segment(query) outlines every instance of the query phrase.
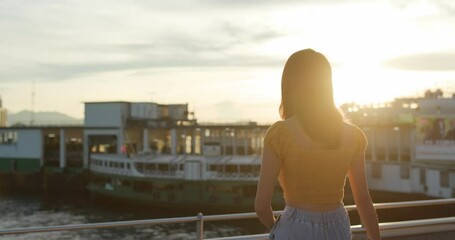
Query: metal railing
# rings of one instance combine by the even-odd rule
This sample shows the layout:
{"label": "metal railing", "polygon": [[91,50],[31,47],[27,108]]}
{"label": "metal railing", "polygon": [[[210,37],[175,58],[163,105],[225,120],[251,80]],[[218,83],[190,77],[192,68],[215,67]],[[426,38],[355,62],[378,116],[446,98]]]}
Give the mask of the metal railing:
{"label": "metal railing", "polygon": [[[51,226],[24,228],[20,228],[4,230],[0,230],[0,236],[5,235],[48,232],[81,230],[90,229],[101,229],[123,227],[170,224],[196,222],[196,239],[204,239],[204,222],[215,221],[248,219],[257,218],[256,213],[250,212],[247,213],[210,215],[204,216],[201,212],[196,216],[169,218],[154,219],[96,223],[79,224],[56,226]],[[381,223],[379,225],[381,230],[400,229],[414,227],[431,226],[445,224],[455,224],[455,217],[447,217],[443,218],[435,218],[404,221]],[[455,204],[455,197],[448,199],[424,200],[414,201],[410,201],[383,203],[378,203],[374,204],[375,209],[385,209],[424,206],[430,206],[448,204]],[[210,240],[223,240],[246,239],[266,239],[269,234],[257,234],[253,235],[248,235],[231,237],[217,238],[213,238]],[[367,230],[360,225],[352,225],[351,230],[352,234],[363,233]],[[344,207],[348,212],[356,209],[356,205],[348,205]],[[275,216],[283,212],[281,211],[274,211]]]}

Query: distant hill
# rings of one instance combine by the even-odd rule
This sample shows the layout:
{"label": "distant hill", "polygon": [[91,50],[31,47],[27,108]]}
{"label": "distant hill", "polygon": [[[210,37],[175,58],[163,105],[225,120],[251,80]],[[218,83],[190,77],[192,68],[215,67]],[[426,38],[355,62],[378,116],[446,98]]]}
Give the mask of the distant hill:
{"label": "distant hill", "polygon": [[[40,111],[34,113],[34,125],[78,125],[83,123],[83,120],[72,117],[65,114],[53,111]],[[25,110],[15,113],[8,113],[7,119],[9,126],[18,125],[30,125],[31,111]]]}

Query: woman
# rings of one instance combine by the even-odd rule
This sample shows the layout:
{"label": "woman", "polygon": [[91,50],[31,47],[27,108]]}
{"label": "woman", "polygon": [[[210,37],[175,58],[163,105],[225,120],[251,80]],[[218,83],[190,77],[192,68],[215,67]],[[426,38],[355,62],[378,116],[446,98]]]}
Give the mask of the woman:
{"label": "woman", "polygon": [[[295,52],[288,60],[282,74],[282,98],[280,108],[281,120],[274,123],[268,130],[264,139],[263,157],[255,204],[255,210],[260,220],[270,231],[270,239],[351,239],[349,216],[344,208],[343,201],[345,180],[348,175],[352,191],[362,223],[366,228],[369,239],[375,240],[380,238],[377,216],[369,194],[365,173],[364,153],[367,145],[366,137],[359,128],[345,121],[342,115],[334,105],[330,64],[323,55],[310,49]],[[275,220],[271,207],[271,201],[277,178],[283,190],[286,206],[283,213]]]}

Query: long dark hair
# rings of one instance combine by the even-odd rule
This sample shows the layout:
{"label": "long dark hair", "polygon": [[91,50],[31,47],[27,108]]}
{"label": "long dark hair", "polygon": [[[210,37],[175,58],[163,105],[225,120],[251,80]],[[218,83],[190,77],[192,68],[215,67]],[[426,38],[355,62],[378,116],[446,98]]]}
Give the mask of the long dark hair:
{"label": "long dark hair", "polygon": [[342,114],[335,105],[333,97],[332,77],[332,73],[330,64],[324,55],[311,49],[306,49],[293,53],[287,61],[282,74],[282,96],[279,110],[282,120],[287,119],[295,115],[305,132],[314,140],[325,143],[328,147],[333,148],[338,147],[341,137],[341,132],[343,120]]}

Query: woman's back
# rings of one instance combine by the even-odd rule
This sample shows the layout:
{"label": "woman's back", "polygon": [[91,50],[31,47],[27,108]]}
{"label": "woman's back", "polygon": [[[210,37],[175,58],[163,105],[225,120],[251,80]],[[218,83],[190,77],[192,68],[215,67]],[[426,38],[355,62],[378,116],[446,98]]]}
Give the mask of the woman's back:
{"label": "woman's back", "polygon": [[344,195],[344,186],[348,170],[360,144],[366,144],[363,133],[356,127],[346,123],[343,127],[340,142],[338,147],[329,150],[323,143],[311,139],[300,126],[295,118],[291,118],[277,122],[270,127],[264,139],[264,143],[270,146],[281,161],[282,165],[278,179],[283,190],[286,203],[295,207],[300,207],[309,210],[320,211],[331,210],[340,206]]}

